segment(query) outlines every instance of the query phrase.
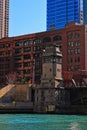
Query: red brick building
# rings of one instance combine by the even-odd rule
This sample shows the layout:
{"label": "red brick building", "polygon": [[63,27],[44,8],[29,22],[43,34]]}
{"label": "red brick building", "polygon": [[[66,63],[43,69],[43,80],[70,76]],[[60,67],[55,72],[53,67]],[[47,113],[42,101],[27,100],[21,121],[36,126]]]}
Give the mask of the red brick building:
{"label": "red brick building", "polygon": [[[58,44],[62,52],[63,57],[62,62],[62,67],[63,71],[69,71],[75,73],[79,70],[87,70],[87,26],[85,25],[77,25],[73,23],[69,23],[64,29],[59,30],[55,30],[46,32],[43,32],[32,34],[20,36],[5,38],[0,39],[0,82],[4,82],[6,75],[11,72],[16,72],[18,76],[18,80],[20,81],[24,81],[34,80],[36,84],[37,83],[41,83],[40,82],[42,71],[42,52],[45,47],[46,44]],[[31,78],[33,77],[34,79]]]}

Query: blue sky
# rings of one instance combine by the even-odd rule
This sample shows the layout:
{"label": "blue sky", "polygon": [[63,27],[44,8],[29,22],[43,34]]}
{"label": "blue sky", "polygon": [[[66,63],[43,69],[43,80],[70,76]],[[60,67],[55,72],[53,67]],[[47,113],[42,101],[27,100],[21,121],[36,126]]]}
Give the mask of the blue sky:
{"label": "blue sky", "polygon": [[46,0],[10,0],[10,13],[9,28],[9,36],[16,36],[20,35],[29,34],[37,32],[45,31],[46,29]]}

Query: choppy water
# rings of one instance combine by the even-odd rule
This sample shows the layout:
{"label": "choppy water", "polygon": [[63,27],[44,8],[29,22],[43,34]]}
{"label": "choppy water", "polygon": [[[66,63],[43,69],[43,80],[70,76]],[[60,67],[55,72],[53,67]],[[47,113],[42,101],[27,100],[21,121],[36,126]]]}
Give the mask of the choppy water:
{"label": "choppy water", "polygon": [[83,116],[67,115],[45,115],[29,114],[0,114],[0,130],[87,130],[87,116]]}

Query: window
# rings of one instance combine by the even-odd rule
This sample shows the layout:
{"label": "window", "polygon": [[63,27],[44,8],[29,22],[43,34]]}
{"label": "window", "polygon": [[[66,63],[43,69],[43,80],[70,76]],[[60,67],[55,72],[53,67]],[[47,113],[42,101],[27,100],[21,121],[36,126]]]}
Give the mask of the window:
{"label": "window", "polygon": [[77,32],[72,32],[70,33],[69,34],[67,37],[69,38],[67,39],[78,38],[80,37],[80,34]]}
{"label": "window", "polygon": [[74,50],[73,49],[69,49],[71,50],[68,50],[68,54],[74,54]]}
{"label": "window", "polygon": [[17,42],[16,41],[15,46],[22,46],[22,42]]}
{"label": "window", "polygon": [[24,67],[29,67],[30,66],[30,62],[24,62]]}
{"label": "window", "polygon": [[80,36],[80,34],[79,33],[75,33],[75,38],[79,38]]}
{"label": "window", "polygon": [[72,39],[73,37],[73,33],[69,34],[68,37],[67,35],[68,39]]}
{"label": "window", "polygon": [[40,51],[41,49],[42,48],[38,46],[34,46],[33,50],[36,51]]}
{"label": "window", "polygon": [[25,48],[24,47],[24,52],[30,52],[31,50],[31,48],[29,47]]}
{"label": "window", "polygon": [[10,47],[10,44],[8,43],[6,43],[5,47],[6,45],[6,48]]}
{"label": "window", "polygon": [[56,35],[58,36],[53,37],[53,41],[57,41],[62,40],[62,36]]}
{"label": "window", "polygon": [[72,57],[68,57],[68,63],[72,63],[73,61]]}
{"label": "window", "polygon": [[1,72],[0,70],[0,76],[4,75],[3,74],[2,70]]}
{"label": "window", "polygon": [[33,43],[36,44],[37,44],[41,43],[41,39],[40,38],[36,38],[38,39],[35,39]]}
{"label": "window", "polygon": [[80,57],[75,57],[75,62],[80,62]]}
{"label": "window", "polygon": [[75,50],[75,54],[80,54],[80,49],[78,48],[76,49]]}
{"label": "window", "polygon": [[9,55],[10,54],[10,50],[7,50],[6,53],[6,55]]}
{"label": "window", "polygon": [[26,40],[24,43],[25,46],[27,46],[31,44],[32,42],[30,40]]}
{"label": "window", "polygon": [[21,63],[17,63],[16,62],[15,67],[18,68],[22,67],[22,64]]}
{"label": "window", "polygon": [[1,43],[0,48],[5,48],[5,46],[6,45],[2,44]]}
{"label": "window", "polygon": [[79,55],[80,53],[80,49],[78,47],[77,52]]}
{"label": "window", "polygon": [[4,58],[2,56],[0,59],[0,62],[3,62],[4,60]]}
{"label": "window", "polygon": [[76,46],[80,46],[80,42],[78,41],[76,42],[75,43]]}
{"label": "window", "polygon": [[4,68],[3,64],[0,64],[0,69],[3,69]]}
{"label": "window", "polygon": [[78,53],[76,48],[75,50],[75,54],[77,54]]}
{"label": "window", "polygon": [[40,66],[40,61],[36,61],[35,64],[36,66]]}
{"label": "window", "polygon": [[6,61],[10,61],[10,57],[6,57]]}
{"label": "window", "polygon": [[72,43],[68,42],[68,46],[72,45],[70,44]]}
{"label": "window", "polygon": [[41,69],[35,69],[35,73],[40,73],[41,71]]}
{"label": "window", "polygon": [[51,42],[51,38],[50,37],[46,37],[43,39],[43,43],[47,42]]}
{"label": "window", "polygon": [[31,58],[31,56],[29,55],[24,55],[24,59],[27,60]]}
{"label": "window", "polygon": [[68,47],[73,47],[74,45],[74,43],[72,42],[68,42]]}
{"label": "window", "polygon": [[62,59],[58,57],[57,59],[56,57],[56,63],[62,63]]}
{"label": "window", "polygon": [[33,55],[33,58],[39,58],[41,56],[39,55],[41,54],[37,53]]}
{"label": "window", "polygon": [[21,53],[22,51],[22,49],[16,49],[15,52],[17,54]]}
{"label": "window", "polygon": [[78,59],[78,62],[80,62],[80,57],[76,58]]}
{"label": "window", "polygon": [[68,66],[67,70],[70,71],[71,71],[75,68],[72,66]]}
{"label": "window", "polygon": [[5,51],[2,51],[1,50],[0,55],[4,55],[5,53]]}
{"label": "window", "polygon": [[30,70],[25,70],[24,69],[23,74],[29,74],[30,72]]}
{"label": "window", "polygon": [[19,70],[18,69],[17,74],[21,74],[23,72]]}
{"label": "window", "polygon": [[15,60],[22,60],[22,56],[20,55],[21,56],[17,56],[16,55]]}
{"label": "window", "polygon": [[72,41],[71,44],[72,48],[74,44]]}
{"label": "window", "polygon": [[76,65],[75,68],[75,70],[80,70],[81,69],[80,65]]}

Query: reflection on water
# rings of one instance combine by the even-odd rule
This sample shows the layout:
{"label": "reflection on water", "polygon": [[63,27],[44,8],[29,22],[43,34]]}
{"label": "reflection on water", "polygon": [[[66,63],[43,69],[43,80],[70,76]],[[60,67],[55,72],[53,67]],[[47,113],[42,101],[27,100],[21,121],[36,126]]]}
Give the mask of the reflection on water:
{"label": "reflection on water", "polygon": [[78,122],[74,122],[70,124],[70,130],[81,130]]}
{"label": "reflection on water", "polygon": [[10,114],[4,114],[0,115],[0,130],[87,130],[87,116],[83,116],[67,115],[46,115],[42,114],[44,115],[38,114],[12,114],[14,115]]}

